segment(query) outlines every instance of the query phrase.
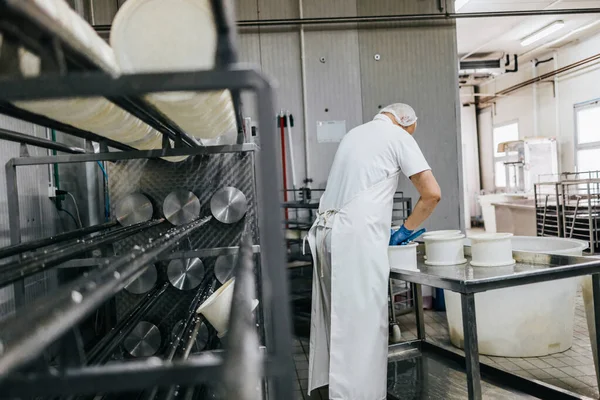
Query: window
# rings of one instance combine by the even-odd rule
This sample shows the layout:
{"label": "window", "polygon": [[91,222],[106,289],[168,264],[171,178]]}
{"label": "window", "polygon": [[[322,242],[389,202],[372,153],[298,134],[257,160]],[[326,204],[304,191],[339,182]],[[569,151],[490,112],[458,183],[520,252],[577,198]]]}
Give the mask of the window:
{"label": "window", "polygon": [[575,136],[576,162],[578,172],[595,171],[600,170],[600,105],[599,101],[595,101],[584,105],[579,105],[575,107],[575,116],[576,132]]}
{"label": "window", "polygon": [[498,145],[501,143],[519,140],[518,122],[508,124],[494,127],[493,132],[493,142],[494,148],[493,152],[494,156],[494,168],[495,184],[496,188],[504,188],[507,186],[506,179],[506,173],[504,163],[507,159],[506,153],[502,152],[498,152]]}

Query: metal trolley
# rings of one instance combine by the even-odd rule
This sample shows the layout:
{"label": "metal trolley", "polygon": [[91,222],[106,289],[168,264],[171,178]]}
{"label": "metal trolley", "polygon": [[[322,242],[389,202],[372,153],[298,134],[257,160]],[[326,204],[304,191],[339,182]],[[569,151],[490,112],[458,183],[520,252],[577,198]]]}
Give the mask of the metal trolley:
{"label": "metal trolley", "polygon": [[[257,382],[262,398],[292,399],[291,321],[288,307],[276,306],[289,303],[281,220],[271,214],[280,207],[281,180],[272,176],[272,172],[280,169],[275,127],[271,122],[274,108],[271,84],[257,72],[235,66],[234,27],[224,1],[211,1],[219,35],[218,68],[210,71],[132,75],[113,77],[104,73],[45,18],[32,1],[0,0],[0,30],[4,37],[3,52],[15,53],[20,45],[41,56],[44,74],[34,79],[0,79],[0,112],[100,144],[99,153],[1,129],[0,139],[61,151],[68,155],[12,158],[5,166],[9,213],[11,246],[0,250],[0,285],[14,284],[16,314],[0,322],[0,392],[4,398],[51,396],[66,398],[95,394],[143,392],[144,399],[176,398],[177,394],[196,399],[194,390],[221,386],[231,398],[257,398],[242,390],[247,382]],[[174,189],[183,182],[208,193],[224,185],[244,186],[249,204],[248,214],[239,224],[223,227],[203,208],[200,219],[172,228],[161,217],[124,228],[110,222],[22,244],[18,171],[34,165],[105,162],[108,167],[108,189],[116,199],[125,195],[132,185],[162,199],[162,190]],[[198,257],[213,258],[221,255],[238,255],[231,323],[225,342],[192,356],[190,349],[198,335],[202,320],[194,314],[197,306],[218,287],[210,266],[199,288],[184,295],[175,293],[166,281],[134,300],[121,290],[151,264],[176,259]],[[103,96],[164,134],[162,150],[138,151],[115,141],[13,107],[10,102],[21,100],[85,97]],[[144,94],[167,91],[205,91],[230,89],[237,110],[238,140],[236,145],[204,147],[142,99]],[[183,335],[165,344],[163,356],[133,361],[112,356],[138,321],[159,311],[170,326],[176,314],[183,318]],[[89,268],[55,290],[31,303],[25,296],[24,278],[58,267]],[[243,141],[239,96],[241,91],[254,91],[258,99],[261,148]],[[81,341],[80,323],[103,308],[110,309],[104,335],[89,349]],[[170,164],[159,157],[190,156],[185,162]],[[255,317],[250,317],[252,299],[256,290],[260,301]],[[213,329],[210,340],[220,342]],[[169,149],[169,139],[176,145]]]}
{"label": "metal trolley", "polygon": [[537,232],[538,236],[550,236],[570,238],[583,240],[589,243],[589,249],[592,254],[600,251],[600,234],[598,229],[600,222],[600,170],[574,173],[563,173],[559,175],[546,176],[540,177],[543,182],[535,184],[535,193]]}

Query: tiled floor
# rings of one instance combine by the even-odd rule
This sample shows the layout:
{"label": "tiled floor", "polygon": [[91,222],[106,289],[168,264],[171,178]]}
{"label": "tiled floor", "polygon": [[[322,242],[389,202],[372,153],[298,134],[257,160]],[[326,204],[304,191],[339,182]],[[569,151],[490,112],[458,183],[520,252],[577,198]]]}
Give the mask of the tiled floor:
{"label": "tiled floor", "polygon": [[326,399],[321,399],[321,396],[317,393],[313,393],[313,396],[308,396],[307,392],[308,384],[308,364],[309,344],[308,339],[302,338],[298,338],[294,340],[294,359],[297,377],[296,387],[294,392],[295,396],[294,400],[314,399],[321,400],[328,400]]}
{"label": "tiled floor", "polygon": [[[532,379],[537,379],[548,383],[577,393],[595,398],[599,397],[598,387],[596,383],[595,370],[587,329],[587,323],[580,293],[576,302],[576,309],[573,347],[565,352],[545,357],[531,358],[509,358],[481,356],[481,362]],[[318,393],[314,393],[310,398],[307,394],[308,378],[308,340],[304,338],[297,338],[294,342],[294,359],[296,367],[297,381],[295,389],[295,400],[327,400]],[[450,344],[445,313],[439,312],[427,311],[425,315],[426,331],[429,339],[447,348],[460,352]],[[413,313],[398,318],[403,338],[407,340],[416,339],[416,327]]]}
{"label": "tiled floor", "polygon": [[[544,357],[530,358],[510,358],[481,356],[480,361],[487,364],[531,379],[536,379],[587,396],[598,398],[599,394],[596,381],[595,370],[581,293],[579,293],[576,302],[576,306],[573,347],[565,352]],[[429,339],[449,349],[460,352],[450,344],[446,317],[444,312],[427,311],[425,314],[426,332]],[[411,313],[398,318],[403,338],[408,340],[416,338],[416,327],[414,317]]]}

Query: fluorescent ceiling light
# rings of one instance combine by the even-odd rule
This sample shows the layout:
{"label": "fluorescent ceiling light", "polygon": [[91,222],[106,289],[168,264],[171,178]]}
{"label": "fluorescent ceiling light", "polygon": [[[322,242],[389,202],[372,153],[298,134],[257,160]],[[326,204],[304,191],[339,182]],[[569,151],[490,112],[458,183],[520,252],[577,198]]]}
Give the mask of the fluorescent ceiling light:
{"label": "fluorescent ceiling light", "polygon": [[564,21],[560,20],[552,23],[539,30],[528,36],[522,39],[521,44],[524,47],[529,45],[540,40],[561,29],[564,27]]}
{"label": "fluorescent ceiling light", "polygon": [[458,11],[467,4],[470,0],[455,0],[455,11]]}

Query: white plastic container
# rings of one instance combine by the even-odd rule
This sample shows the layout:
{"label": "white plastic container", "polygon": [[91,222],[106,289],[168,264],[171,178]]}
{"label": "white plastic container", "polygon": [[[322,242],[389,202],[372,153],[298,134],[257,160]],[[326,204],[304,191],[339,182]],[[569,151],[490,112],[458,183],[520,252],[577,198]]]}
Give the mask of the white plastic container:
{"label": "white plastic container", "polygon": [[497,267],[513,265],[515,264],[512,254],[512,244],[511,239],[514,235],[510,233],[487,233],[483,234],[470,236],[471,244],[471,254],[472,256],[471,265],[477,267]]}
{"label": "white plastic container", "polygon": [[399,246],[388,246],[388,257],[391,269],[413,270],[417,270],[417,253],[418,243],[410,243],[410,244]]}
{"label": "white plastic container", "polygon": [[[573,335],[574,309],[578,278],[539,283],[479,293],[475,295],[478,342],[480,354],[505,357],[537,357],[565,351],[571,347]],[[511,237],[513,250],[537,253],[572,255],[581,255],[587,244],[577,240],[557,238],[519,237]],[[446,309],[451,341],[455,347],[463,348],[464,338],[461,309],[461,299],[459,294],[445,290]],[[478,273],[487,271],[478,267]]]}
{"label": "white plastic container", "polygon": [[454,235],[458,235],[462,233],[460,230],[441,230],[437,231],[431,231],[424,233],[421,237],[421,238],[425,238],[433,236],[441,236]]}
{"label": "white plastic container", "polygon": [[486,233],[496,233],[496,229],[495,208],[492,203],[502,202],[507,200],[509,198],[504,194],[492,194],[488,195],[481,195],[478,197],[478,201],[481,207],[485,228]]}
{"label": "white plastic container", "polygon": [[[220,338],[227,334],[234,289],[235,278],[232,278],[226,282],[203,303],[199,307],[196,312],[204,315],[204,316],[216,330]],[[258,306],[259,301],[255,299],[252,306],[253,311]]]}
{"label": "white plastic container", "polygon": [[426,253],[426,259],[425,264],[433,266],[446,266],[463,264],[467,261],[464,256],[464,248],[463,241],[466,235],[460,234],[451,234],[449,235],[435,235],[424,237]]}

